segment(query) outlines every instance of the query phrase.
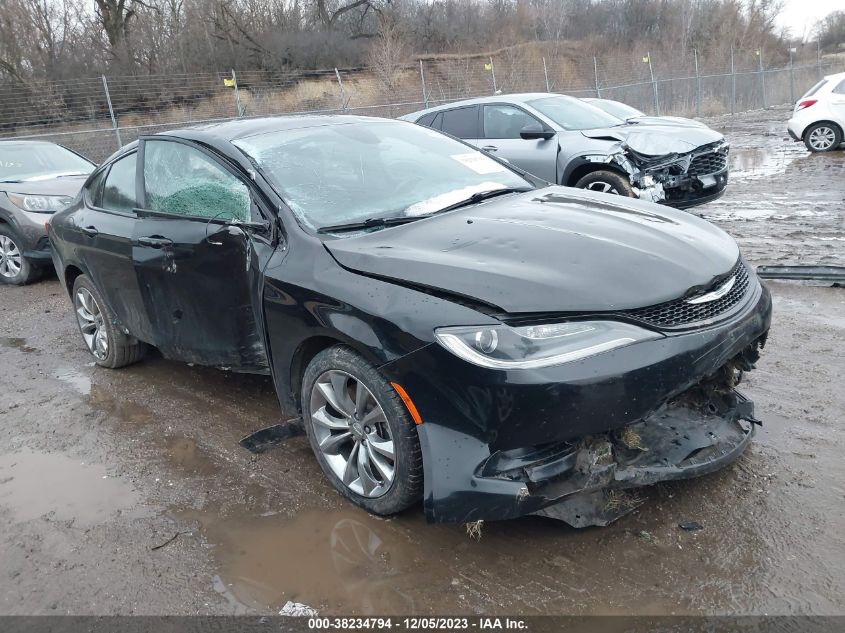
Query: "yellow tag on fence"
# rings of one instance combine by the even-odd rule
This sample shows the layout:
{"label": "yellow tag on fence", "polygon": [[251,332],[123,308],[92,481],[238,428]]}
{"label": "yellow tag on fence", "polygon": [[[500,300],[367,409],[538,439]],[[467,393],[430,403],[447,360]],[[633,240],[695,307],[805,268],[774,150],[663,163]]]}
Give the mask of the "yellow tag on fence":
{"label": "yellow tag on fence", "polygon": [[492,68],[492,64],[488,63],[485,63],[484,67],[486,71],[491,71],[493,67]]}
{"label": "yellow tag on fence", "polygon": [[233,79],[225,78],[223,80],[224,86],[229,87],[234,87],[235,83]]}

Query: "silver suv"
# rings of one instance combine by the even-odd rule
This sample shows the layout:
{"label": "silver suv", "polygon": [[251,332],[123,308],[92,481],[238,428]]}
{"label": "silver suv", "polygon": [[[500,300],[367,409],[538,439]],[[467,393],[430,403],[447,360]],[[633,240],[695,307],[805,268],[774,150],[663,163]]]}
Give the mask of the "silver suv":
{"label": "silver suv", "polygon": [[628,123],[580,99],[549,93],[531,93],[487,97],[452,103],[409,114],[400,118],[439,130],[464,140],[550,183],[639,198],[680,208],[696,206],[718,198],[724,193],[728,180],[728,146],[722,134],[706,127]]}
{"label": "silver suv", "polygon": [[97,165],[64,147],[44,141],[2,140],[0,144],[0,283],[22,285],[37,279],[46,268],[52,265],[51,253],[45,225],[52,214],[67,207],[74,199],[88,175]]}

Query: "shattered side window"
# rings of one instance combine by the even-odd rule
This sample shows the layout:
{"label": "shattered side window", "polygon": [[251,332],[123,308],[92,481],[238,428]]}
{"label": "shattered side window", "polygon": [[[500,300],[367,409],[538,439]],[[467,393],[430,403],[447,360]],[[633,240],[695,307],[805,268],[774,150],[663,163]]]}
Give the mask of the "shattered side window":
{"label": "shattered side window", "polygon": [[250,221],[250,196],[248,188],[242,181],[221,167],[199,150],[178,142],[149,140],[145,142],[144,175],[146,195],[146,207],[151,210],[192,217],[227,220]]}

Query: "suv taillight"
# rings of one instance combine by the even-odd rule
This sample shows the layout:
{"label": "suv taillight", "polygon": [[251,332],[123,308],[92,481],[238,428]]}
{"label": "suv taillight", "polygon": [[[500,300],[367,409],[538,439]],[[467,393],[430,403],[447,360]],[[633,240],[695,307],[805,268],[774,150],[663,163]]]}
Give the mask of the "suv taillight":
{"label": "suv taillight", "polygon": [[808,100],[800,101],[795,110],[798,111],[808,108],[817,103],[817,100],[813,99]]}

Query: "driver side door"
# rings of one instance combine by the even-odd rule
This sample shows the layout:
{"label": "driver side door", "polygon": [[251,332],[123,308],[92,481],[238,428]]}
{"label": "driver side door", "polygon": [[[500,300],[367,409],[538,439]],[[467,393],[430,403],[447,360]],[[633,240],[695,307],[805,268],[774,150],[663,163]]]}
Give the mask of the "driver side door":
{"label": "driver side door", "polygon": [[242,371],[264,373],[268,371],[260,299],[264,268],[273,250],[269,221],[263,229],[261,224],[265,217],[254,201],[250,186],[236,171],[205,148],[183,140],[158,137],[142,139],[139,156],[143,164],[140,176],[141,197],[133,242],[133,265],[153,333],[152,342],[167,358]]}
{"label": "driver side door", "polygon": [[527,112],[515,106],[506,104],[486,104],[482,106],[481,121],[481,131],[482,137],[477,144],[482,149],[508,161],[520,168],[551,183],[558,183],[557,165],[558,136],[547,139],[522,139],[519,133],[526,125],[538,125],[545,129],[547,126]]}

